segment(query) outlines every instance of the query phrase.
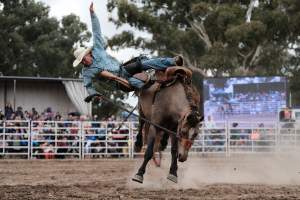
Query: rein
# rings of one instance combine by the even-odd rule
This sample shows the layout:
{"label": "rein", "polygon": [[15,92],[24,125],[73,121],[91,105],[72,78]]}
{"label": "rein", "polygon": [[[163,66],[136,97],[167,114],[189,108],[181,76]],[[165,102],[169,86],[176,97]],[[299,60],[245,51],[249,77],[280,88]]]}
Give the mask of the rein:
{"label": "rein", "polygon": [[[171,134],[175,134],[176,136],[176,132],[170,130],[151,121],[134,113],[131,114],[135,116],[136,117],[138,117],[144,121],[162,130]],[[122,110],[127,112],[129,113],[132,112],[124,107],[125,106],[120,105],[117,103],[113,101],[107,97],[101,94],[100,94],[103,100],[104,100],[113,104]]]}

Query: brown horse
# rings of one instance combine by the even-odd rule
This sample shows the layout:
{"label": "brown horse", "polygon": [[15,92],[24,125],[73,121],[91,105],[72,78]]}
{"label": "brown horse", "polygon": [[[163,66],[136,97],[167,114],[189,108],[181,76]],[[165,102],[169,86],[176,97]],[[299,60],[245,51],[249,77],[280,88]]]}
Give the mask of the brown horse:
{"label": "brown horse", "polygon": [[[167,178],[177,184],[177,159],[181,162],[185,162],[188,156],[188,152],[194,140],[198,133],[200,123],[202,119],[199,112],[200,100],[200,96],[196,89],[192,86],[190,77],[182,76],[177,76],[174,80],[166,86],[156,83],[149,88],[142,90],[139,97],[140,115],[153,123],[149,124],[140,119],[140,127],[144,127],[146,134],[147,148],[144,156],[144,160],[136,175],[131,180],[143,183],[143,177],[147,163],[153,156],[153,151],[162,150],[167,146],[168,138],[171,137],[171,152],[172,158],[169,174]],[[135,143],[136,150],[139,150],[143,144],[142,134],[141,130],[137,136],[137,140]],[[169,130],[168,132],[164,131],[154,125],[155,124],[163,127]],[[160,86],[160,90],[156,89]]]}

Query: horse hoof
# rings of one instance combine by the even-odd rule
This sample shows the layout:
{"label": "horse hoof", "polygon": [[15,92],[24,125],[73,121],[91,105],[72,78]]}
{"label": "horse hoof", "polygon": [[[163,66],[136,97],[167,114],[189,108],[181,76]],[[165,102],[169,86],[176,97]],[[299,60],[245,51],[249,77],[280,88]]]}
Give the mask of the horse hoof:
{"label": "horse hoof", "polygon": [[132,179],[132,181],[137,181],[135,182],[143,183],[143,176],[136,174]]}
{"label": "horse hoof", "polygon": [[172,174],[169,174],[167,177],[167,179],[175,183],[178,183],[177,178],[178,177]]}

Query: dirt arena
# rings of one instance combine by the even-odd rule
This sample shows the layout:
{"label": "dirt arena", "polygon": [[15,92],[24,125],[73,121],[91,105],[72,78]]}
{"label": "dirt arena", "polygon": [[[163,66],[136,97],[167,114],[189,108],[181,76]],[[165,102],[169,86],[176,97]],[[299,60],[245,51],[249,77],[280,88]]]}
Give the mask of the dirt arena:
{"label": "dirt arena", "polygon": [[161,168],[156,168],[152,161],[147,170],[147,174],[144,178],[144,185],[130,181],[141,161],[140,159],[131,160],[127,159],[107,159],[78,161],[70,160],[31,160],[0,160],[0,199],[120,199],[231,199],[300,199],[300,162],[291,157],[280,157],[269,158],[265,156],[258,158],[254,158],[250,156],[236,158],[232,157],[212,158],[194,157],[189,159],[186,163],[180,163],[178,172],[179,178],[179,183],[177,184],[167,181],[166,177],[168,173],[169,164],[168,157],[164,160]]}

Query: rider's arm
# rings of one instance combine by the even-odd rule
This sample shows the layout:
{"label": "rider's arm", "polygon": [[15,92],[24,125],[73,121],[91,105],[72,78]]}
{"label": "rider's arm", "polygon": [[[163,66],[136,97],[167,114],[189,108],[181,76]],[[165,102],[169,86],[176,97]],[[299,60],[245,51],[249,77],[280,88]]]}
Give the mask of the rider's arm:
{"label": "rider's arm", "polygon": [[125,79],[115,75],[107,71],[102,71],[100,74],[100,76],[105,77],[105,78],[113,80],[118,82],[128,87],[128,88],[132,88],[131,87],[128,81]]}
{"label": "rider's arm", "polygon": [[100,25],[98,18],[94,12],[93,3],[92,3],[90,7],[90,11],[92,26],[93,38],[93,42],[94,48],[105,49],[105,43],[103,38],[101,34],[101,30]]}
{"label": "rider's arm", "polygon": [[83,81],[84,85],[86,88],[89,95],[93,95],[98,93],[95,89],[93,85],[92,79],[94,78],[95,74],[98,74],[99,73],[99,69],[95,68],[84,68],[82,69]]}

